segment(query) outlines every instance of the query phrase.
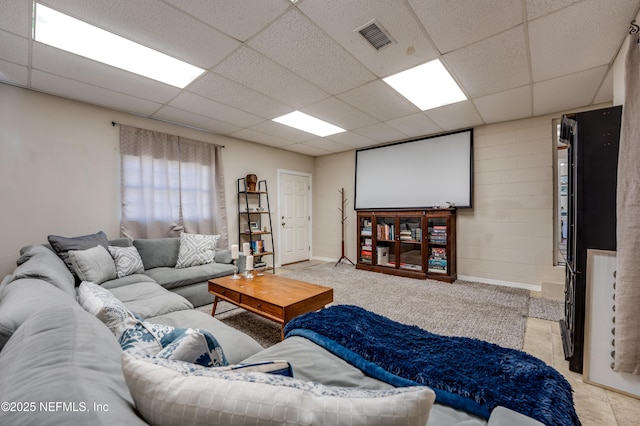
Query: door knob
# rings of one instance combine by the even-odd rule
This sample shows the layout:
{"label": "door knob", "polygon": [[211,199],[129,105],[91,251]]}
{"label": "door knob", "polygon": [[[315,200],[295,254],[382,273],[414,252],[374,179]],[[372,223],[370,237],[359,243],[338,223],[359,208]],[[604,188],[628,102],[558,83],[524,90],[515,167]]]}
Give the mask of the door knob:
{"label": "door knob", "polygon": [[280,224],[284,227],[286,224],[287,223],[283,222]]}

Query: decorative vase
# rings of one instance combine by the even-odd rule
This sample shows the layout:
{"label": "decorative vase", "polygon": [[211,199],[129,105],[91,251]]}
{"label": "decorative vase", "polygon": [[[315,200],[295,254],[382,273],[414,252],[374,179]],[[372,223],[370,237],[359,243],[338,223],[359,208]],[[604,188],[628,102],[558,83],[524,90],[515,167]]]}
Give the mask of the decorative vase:
{"label": "decorative vase", "polygon": [[254,174],[248,174],[245,179],[246,179],[246,183],[248,187],[248,191],[251,192],[255,192],[256,190],[256,184],[258,180],[256,175]]}

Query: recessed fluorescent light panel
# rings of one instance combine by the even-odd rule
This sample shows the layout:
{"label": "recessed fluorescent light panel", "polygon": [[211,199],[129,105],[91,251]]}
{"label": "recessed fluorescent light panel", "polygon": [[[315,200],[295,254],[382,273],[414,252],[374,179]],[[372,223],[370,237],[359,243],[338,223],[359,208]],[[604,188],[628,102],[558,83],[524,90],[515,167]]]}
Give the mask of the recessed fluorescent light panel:
{"label": "recessed fluorescent light panel", "polygon": [[346,131],[346,130],[319,119],[298,111],[295,111],[273,119],[273,121],[322,137]]}
{"label": "recessed fluorescent light panel", "polygon": [[465,95],[438,58],[429,62],[382,79],[393,88],[423,111],[462,101],[467,99]]}
{"label": "recessed fluorescent light panel", "polygon": [[109,32],[36,3],[34,39],[39,42],[97,61],[165,83],[180,88],[184,88],[205,71],[199,68]]}

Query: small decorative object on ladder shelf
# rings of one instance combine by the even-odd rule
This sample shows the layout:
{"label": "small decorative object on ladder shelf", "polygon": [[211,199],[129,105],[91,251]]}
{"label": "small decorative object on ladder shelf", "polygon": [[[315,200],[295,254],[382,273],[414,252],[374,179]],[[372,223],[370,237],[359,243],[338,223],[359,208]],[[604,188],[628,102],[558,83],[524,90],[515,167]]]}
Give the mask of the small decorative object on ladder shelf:
{"label": "small decorative object on ladder shelf", "polygon": [[254,174],[248,174],[246,177],[246,182],[248,187],[248,191],[251,192],[255,192],[256,190],[256,184],[258,180],[256,175]]}

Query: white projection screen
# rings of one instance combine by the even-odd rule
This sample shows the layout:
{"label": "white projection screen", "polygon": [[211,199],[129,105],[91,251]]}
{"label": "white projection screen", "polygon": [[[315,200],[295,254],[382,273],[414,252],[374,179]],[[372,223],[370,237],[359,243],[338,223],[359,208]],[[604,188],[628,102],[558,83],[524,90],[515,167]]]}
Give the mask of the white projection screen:
{"label": "white projection screen", "polygon": [[473,138],[473,129],[467,130],[356,151],[355,202],[355,209],[404,209],[437,207],[446,202],[454,203],[457,208],[472,208]]}

